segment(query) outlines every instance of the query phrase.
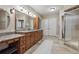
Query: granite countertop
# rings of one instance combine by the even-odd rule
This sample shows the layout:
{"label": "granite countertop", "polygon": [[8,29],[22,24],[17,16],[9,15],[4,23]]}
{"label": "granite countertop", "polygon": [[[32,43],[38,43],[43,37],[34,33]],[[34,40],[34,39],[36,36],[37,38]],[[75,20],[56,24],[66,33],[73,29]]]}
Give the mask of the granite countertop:
{"label": "granite countertop", "polygon": [[32,32],[41,30],[43,29],[40,29],[36,30],[29,30],[19,31],[15,31],[18,32]]}
{"label": "granite countertop", "polygon": [[11,34],[9,35],[1,36],[0,38],[0,42],[3,41],[12,39],[24,36],[25,35],[17,34]]}

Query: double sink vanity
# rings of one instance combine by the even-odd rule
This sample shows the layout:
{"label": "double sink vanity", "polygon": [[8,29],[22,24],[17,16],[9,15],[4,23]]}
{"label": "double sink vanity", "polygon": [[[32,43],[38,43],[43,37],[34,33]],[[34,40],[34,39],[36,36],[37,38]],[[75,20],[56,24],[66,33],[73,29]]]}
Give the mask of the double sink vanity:
{"label": "double sink vanity", "polygon": [[[24,11],[18,10],[15,8],[10,9],[10,10],[7,8],[8,11],[5,10],[7,9],[1,9],[0,7],[0,54],[21,54],[25,53],[25,52],[39,41],[41,40],[43,36],[43,32],[41,28],[40,30],[41,26],[40,28],[41,21],[39,17],[40,16],[34,16],[34,17],[29,15],[30,13],[28,15],[24,13],[22,12]],[[13,11],[15,12],[12,12]]]}
{"label": "double sink vanity", "polygon": [[13,34],[11,34],[3,36],[0,37],[0,47],[1,51],[0,49],[0,54],[21,54],[25,52],[35,44],[42,39],[43,34],[42,30],[36,30],[32,31],[18,31]]}

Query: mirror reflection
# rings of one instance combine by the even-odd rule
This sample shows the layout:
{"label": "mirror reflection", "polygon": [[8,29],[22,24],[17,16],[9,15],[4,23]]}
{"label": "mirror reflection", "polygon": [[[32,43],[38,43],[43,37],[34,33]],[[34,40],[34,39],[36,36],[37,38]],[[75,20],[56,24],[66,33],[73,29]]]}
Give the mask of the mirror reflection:
{"label": "mirror reflection", "polygon": [[22,31],[33,30],[33,21],[35,19],[21,12],[16,10],[16,31]]}
{"label": "mirror reflection", "polygon": [[10,17],[8,12],[0,8],[0,30],[2,30],[8,28],[10,21]]}

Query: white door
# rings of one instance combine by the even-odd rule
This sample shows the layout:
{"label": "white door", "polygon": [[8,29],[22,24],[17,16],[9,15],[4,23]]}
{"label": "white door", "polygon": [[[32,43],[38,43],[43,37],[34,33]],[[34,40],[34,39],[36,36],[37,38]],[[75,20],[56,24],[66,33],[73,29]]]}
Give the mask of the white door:
{"label": "white door", "polygon": [[56,27],[57,25],[56,18],[51,18],[53,19],[50,18],[48,19],[43,20],[43,25],[44,35],[56,36],[56,31],[57,31]]}
{"label": "white door", "polygon": [[56,18],[52,18],[54,19],[49,19],[48,24],[48,35],[52,36],[56,36],[56,29],[57,23],[56,22]]}
{"label": "white door", "polygon": [[49,32],[48,28],[49,24],[48,26],[48,20],[43,20],[43,25],[44,35],[47,36],[48,36],[48,30]]}

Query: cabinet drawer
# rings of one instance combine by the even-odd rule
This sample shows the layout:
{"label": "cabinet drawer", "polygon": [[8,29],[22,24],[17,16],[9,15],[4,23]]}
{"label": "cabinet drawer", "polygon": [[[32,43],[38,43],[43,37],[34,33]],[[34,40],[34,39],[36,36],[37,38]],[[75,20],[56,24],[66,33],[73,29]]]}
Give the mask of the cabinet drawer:
{"label": "cabinet drawer", "polygon": [[29,33],[24,34],[27,36],[28,36],[32,35]]}
{"label": "cabinet drawer", "polygon": [[19,40],[18,38],[14,40],[15,42]]}
{"label": "cabinet drawer", "polygon": [[1,43],[0,41],[0,45],[3,44],[8,44],[8,41],[2,41]]}
{"label": "cabinet drawer", "polygon": [[8,40],[8,44],[13,43],[14,42],[13,38],[12,40]]}
{"label": "cabinet drawer", "polygon": [[22,41],[26,38],[24,37],[22,37],[21,36],[20,41]]}

